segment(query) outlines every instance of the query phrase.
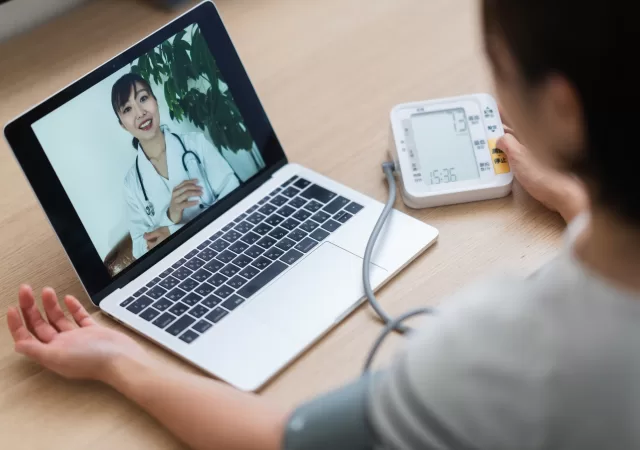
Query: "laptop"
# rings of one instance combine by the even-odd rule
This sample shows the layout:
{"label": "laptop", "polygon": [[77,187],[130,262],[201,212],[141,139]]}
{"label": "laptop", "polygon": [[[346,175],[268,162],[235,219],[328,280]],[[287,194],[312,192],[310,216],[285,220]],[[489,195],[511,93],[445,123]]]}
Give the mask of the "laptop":
{"label": "laptop", "polygon": [[[362,280],[363,256],[367,240],[384,205],[308,168],[289,163],[213,3],[204,1],[109,61],[12,121],[5,127],[4,134],[92,302],[107,315],[215,377],[243,390],[256,391],[364,301]],[[395,210],[385,227],[372,259],[371,272],[374,290],[383,285],[436,240],[438,230]]]}

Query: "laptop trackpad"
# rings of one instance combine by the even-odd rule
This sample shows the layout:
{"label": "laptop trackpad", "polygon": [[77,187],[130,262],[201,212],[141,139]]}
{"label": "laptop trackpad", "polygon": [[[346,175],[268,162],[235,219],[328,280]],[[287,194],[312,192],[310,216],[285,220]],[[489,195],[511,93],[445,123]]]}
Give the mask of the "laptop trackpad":
{"label": "laptop trackpad", "polygon": [[[251,301],[251,312],[271,326],[276,326],[287,334],[295,338],[314,338],[324,331],[337,319],[356,303],[364,297],[364,290],[362,284],[362,259],[331,243],[325,242],[297,265]],[[374,286],[385,278],[388,271],[371,263],[371,281]]]}

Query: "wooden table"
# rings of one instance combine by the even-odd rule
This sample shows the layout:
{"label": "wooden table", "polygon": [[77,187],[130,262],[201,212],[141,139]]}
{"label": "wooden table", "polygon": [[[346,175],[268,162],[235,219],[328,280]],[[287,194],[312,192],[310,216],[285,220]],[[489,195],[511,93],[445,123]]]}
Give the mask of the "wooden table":
{"label": "wooden table", "polygon": [[[484,58],[476,2],[462,0],[218,0],[218,6],[289,158],[383,201],[388,193],[379,167],[387,153],[389,109],[396,103],[492,89]],[[11,339],[4,327],[6,307],[15,302],[18,283],[28,282],[38,289],[49,284],[60,292],[72,293],[91,305],[63,251],[4,140],[0,144],[0,314],[2,321],[0,340],[0,447],[8,449],[175,449],[183,446],[145,413],[108,388],[94,383],[67,382],[14,354]],[[440,300],[472,280],[493,271],[526,274],[553,256],[559,245],[562,222],[516,187],[514,195],[499,200],[410,212],[399,200],[396,207],[440,229],[440,242],[406,269],[379,294],[391,314]],[[39,29],[0,45],[0,121],[1,125],[159,27],[181,11],[163,12],[145,0],[97,0]],[[279,404],[293,405],[358,375],[365,353],[381,328],[367,307],[363,307],[268,385],[262,395]],[[402,340],[392,336],[379,356],[379,363],[389,359]],[[146,342],[151,351],[189,370],[194,370]],[[106,326],[116,326],[90,307]]]}

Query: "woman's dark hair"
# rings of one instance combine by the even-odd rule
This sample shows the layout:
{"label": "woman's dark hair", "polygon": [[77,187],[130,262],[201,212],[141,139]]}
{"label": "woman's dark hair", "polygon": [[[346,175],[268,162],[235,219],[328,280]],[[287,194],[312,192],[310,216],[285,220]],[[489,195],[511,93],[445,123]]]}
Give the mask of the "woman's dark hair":
{"label": "woman's dark hair", "polygon": [[[111,101],[114,112],[120,123],[121,123],[119,112],[120,110],[128,101],[132,91],[134,92],[134,96],[136,98],[138,91],[136,82],[143,86],[154,99],[156,98],[148,81],[139,75],[134,73],[129,73],[124,75],[115,82],[112,88],[111,95]],[[138,149],[139,142],[137,138],[133,138],[132,144],[135,149]]]}
{"label": "woman's dark hair", "polygon": [[[585,120],[587,146],[582,159],[574,163],[574,170],[585,177],[596,200],[622,218],[640,225],[640,194],[636,184],[640,162],[640,149],[634,139],[638,124],[636,110],[640,96],[637,89],[637,76],[633,68],[640,43],[640,29],[637,24],[638,16],[626,0],[483,0],[485,38],[499,37],[506,45],[527,82],[533,87],[551,74],[560,74],[570,82],[579,95]],[[489,40],[487,47],[491,58],[491,45]]]}

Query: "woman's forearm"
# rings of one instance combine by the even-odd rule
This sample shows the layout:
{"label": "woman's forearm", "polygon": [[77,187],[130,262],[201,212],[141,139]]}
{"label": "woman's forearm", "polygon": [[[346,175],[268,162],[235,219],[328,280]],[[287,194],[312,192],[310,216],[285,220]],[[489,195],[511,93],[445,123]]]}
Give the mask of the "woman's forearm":
{"label": "woman's forearm", "polygon": [[269,405],[257,396],[239,391],[222,383],[206,377],[181,371],[161,362],[153,361],[140,361],[124,356],[114,362],[105,381],[131,400],[138,404],[173,433],[191,447],[199,450],[216,448],[249,450],[254,449],[280,449],[287,416],[285,412]]}

